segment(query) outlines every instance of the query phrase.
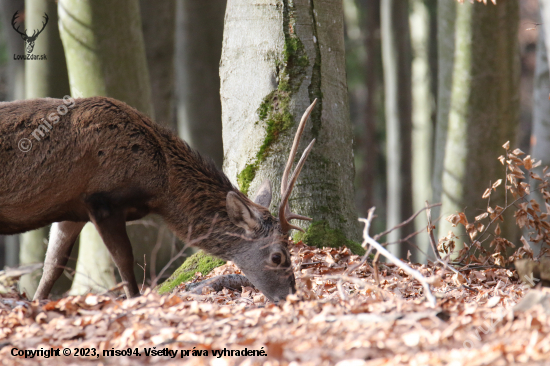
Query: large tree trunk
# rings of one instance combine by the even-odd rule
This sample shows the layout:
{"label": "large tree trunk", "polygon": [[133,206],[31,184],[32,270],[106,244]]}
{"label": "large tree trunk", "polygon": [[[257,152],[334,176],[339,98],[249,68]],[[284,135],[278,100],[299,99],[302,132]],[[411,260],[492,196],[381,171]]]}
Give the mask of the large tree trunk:
{"label": "large tree trunk", "polygon": [[[411,111],[411,78],[410,39],[408,19],[408,1],[402,0],[382,0],[381,7],[382,53],[384,75],[386,134],[387,182],[387,227],[392,228],[412,215],[412,183],[411,160],[411,134],[412,130]],[[387,242],[395,242],[399,239],[414,231],[414,227],[411,225],[395,230],[387,236]],[[392,253],[400,257],[405,257],[408,250],[415,250],[403,244],[397,244],[388,248]]]}
{"label": "large tree trunk", "polygon": [[[25,61],[25,93],[26,99],[42,98],[46,97],[61,98],[66,95],[70,94],[66,63],[62,44],[57,25],[57,6],[55,2],[47,0],[27,0],[25,4],[25,27],[32,35],[32,30],[41,28],[46,13],[49,19],[48,23],[35,42],[33,55],[46,55],[47,59],[43,60],[33,60]],[[47,236],[48,232],[47,227],[21,234],[20,239],[20,264],[26,264],[44,261]],[[21,277],[20,284],[20,289],[25,291],[28,297],[32,298],[38,286],[41,271],[36,271],[30,274]]]}
{"label": "large tree trunk", "polygon": [[[59,0],[60,30],[67,59],[72,95],[87,97],[97,95],[109,96],[123,101],[152,117],[153,117],[153,107],[142,32],[142,28],[138,2],[127,0],[113,2],[105,0]],[[108,264],[112,268],[112,260],[105,246],[91,224],[84,226],[81,236],[79,260],[71,293],[81,293],[93,289],[101,291],[113,285],[112,276],[103,276],[108,270],[97,271],[97,263]],[[83,255],[93,255],[93,260]]]}
{"label": "large tree trunk", "polygon": [[273,212],[280,199],[280,179],[299,119],[313,99],[319,98],[308,124],[300,148],[302,150],[313,137],[317,142],[302,172],[290,202],[294,211],[314,218],[312,223],[297,223],[308,230],[301,238],[308,244],[333,246],[345,245],[347,240],[359,240],[359,230],[353,197],[354,164],[345,71],[342,2],[338,0],[324,1],[316,0],[278,1],[256,0],[230,0],[227,5],[222,56],[220,69],[224,150],[224,169],[229,178],[248,194],[254,193],[264,179],[268,178],[273,182],[274,196],[271,208]]}
{"label": "large tree trunk", "polygon": [[140,5],[144,42],[150,79],[152,94],[152,100],[154,107],[156,122],[175,131],[177,127],[175,122],[174,113],[175,89],[175,79],[174,60],[176,25],[176,0],[165,0],[157,2],[148,0],[140,0]]}
{"label": "large tree trunk", "polygon": [[219,69],[223,36],[224,17],[226,5],[226,0],[197,1],[193,0],[178,0],[177,5],[176,60],[178,129],[180,137],[203,154],[212,158],[217,165],[221,168],[223,159],[222,130]]}
{"label": "large tree trunk", "polygon": [[[25,66],[25,62],[13,59],[14,54],[20,55],[24,54],[24,43],[20,36],[12,29],[11,22],[13,16],[16,11],[23,14],[25,1],[23,0],[15,0],[11,1],[0,1],[0,9],[2,28],[2,33],[6,41],[8,57],[6,77],[7,75],[7,89],[5,98],[9,101],[14,100],[20,100],[25,98],[25,93],[24,89],[25,83],[24,74]],[[19,247],[18,236],[4,236],[4,265],[15,267],[19,262]],[[22,27],[25,27],[23,22]]]}
{"label": "large tree trunk", "polygon": [[[505,170],[496,158],[504,152],[501,146],[508,140],[513,141],[519,118],[519,67],[517,31],[519,14],[518,3],[499,1],[496,6],[490,2],[485,5],[479,2],[458,4],[442,1],[440,15],[440,51],[440,74],[438,128],[437,138],[446,142],[441,172],[436,170],[435,182],[441,179],[439,192],[443,205],[441,210],[443,217],[461,211],[472,217],[485,210],[487,203],[481,196],[490,183],[504,178]],[[511,220],[502,226],[504,237],[515,242],[515,226]],[[504,184],[491,197],[491,203],[504,205]],[[442,221],[440,225],[440,235],[446,235],[451,229],[450,223]],[[436,148],[436,155],[441,152],[441,145]],[[454,47],[443,45],[454,41]],[[507,214],[506,220],[514,219]]]}

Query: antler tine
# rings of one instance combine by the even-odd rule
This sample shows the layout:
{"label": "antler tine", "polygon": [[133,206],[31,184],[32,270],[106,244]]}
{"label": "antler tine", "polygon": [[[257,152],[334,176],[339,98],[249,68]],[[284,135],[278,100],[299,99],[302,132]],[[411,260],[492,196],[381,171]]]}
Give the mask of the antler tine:
{"label": "antler tine", "polygon": [[287,189],[284,193],[281,199],[281,202],[279,206],[279,218],[283,232],[287,233],[291,229],[298,230],[304,232],[302,228],[296,226],[289,223],[288,220],[293,219],[298,219],[311,221],[313,219],[303,216],[299,215],[289,212],[288,200],[299,175],[306,160],[316,140],[314,138],[308,146],[304,151],[290,179]]}
{"label": "antler tine", "polygon": [[12,18],[12,25],[13,29],[17,31],[20,35],[22,35],[26,36],[26,29],[24,34],[19,29],[20,26],[19,25],[16,29],[15,24],[15,23],[18,17],[19,17],[18,12],[19,11],[16,11]]}
{"label": "antler tine", "polygon": [[317,101],[316,98],[308,108],[307,108],[302,117],[298,128],[294,138],[293,144],[284,170],[281,182],[281,196],[285,195],[288,185],[288,180],[289,174],[293,164],[301,137],[307,121],[311,113],[311,112]]}

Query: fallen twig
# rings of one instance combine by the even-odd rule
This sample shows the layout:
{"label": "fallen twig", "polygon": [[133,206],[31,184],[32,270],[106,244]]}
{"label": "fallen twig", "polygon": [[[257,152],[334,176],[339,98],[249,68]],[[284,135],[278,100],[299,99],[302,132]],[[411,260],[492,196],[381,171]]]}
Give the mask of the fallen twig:
{"label": "fallen twig", "polygon": [[368,210],[368,215],[367,219],[361,218],[358,220],[365,223],[365,227],[363,231],[363,241],[362,246],[365,248],[369,244],[375,248],[378,252],[386,257],[390,261],[417,280],[421,283],[424,289],[424,293],[429,302],[432,307],[435,307],[436,303],[436,299],[431,292],[428,280],[419,272],[411,268],[389,252],[375,240],[369,236],[369,231],[375,208],[375,206]]}

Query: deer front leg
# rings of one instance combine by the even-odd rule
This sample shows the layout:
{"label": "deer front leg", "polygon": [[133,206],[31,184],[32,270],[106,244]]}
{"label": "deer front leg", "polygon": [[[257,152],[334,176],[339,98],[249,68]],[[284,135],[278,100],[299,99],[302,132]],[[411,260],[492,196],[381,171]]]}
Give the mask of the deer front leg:
{"label": "deer front leg", "polygon": [[110,253],[120,273],[122,280],[126,282],[124,288],[127,298],[129,298],[140,295],[134,272],[134,259],[131,244],[126,231],[126,223],[122,215],[110,215],[100,220],[91,219]]}
{"label": "deer front leg", "polygon": [[34,296],[34,300],[47,298],[55,282],[61,275],[67,262],[73,246],[85,223],[83,222],[73,222],[65,221],[52,224],[48,246],[44,266],[43,274],[36,292]]}

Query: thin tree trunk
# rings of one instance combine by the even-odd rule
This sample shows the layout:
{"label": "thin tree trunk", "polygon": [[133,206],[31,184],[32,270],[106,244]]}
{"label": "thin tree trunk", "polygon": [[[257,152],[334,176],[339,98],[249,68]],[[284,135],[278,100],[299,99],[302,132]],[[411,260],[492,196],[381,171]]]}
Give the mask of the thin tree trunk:
{"label": "thin tree trunk", "polygon": [[[49,20],[41,34],[37,37],[33,51],[33,55],[46,55],[47,59],[43,60],[33,60],[25,61],[25,85],[26,99],[42,98],[46,97],[61,98],[66,95],[70,94],[66,63],[62,44],[57,25],[57,6],[54,1],[46,0],[27,0],[25,4],[25,27],[31,35],[34,29],[41,29],[46,13]],[[44,261],[48,231],[47,227],[20,234],[20,264],[26,264]],[[30,274],[22,276],[20,282],[20,289],[26,293],[28,297],[32,298],[38,286],[41,269]]]}
{"label": "thin tree trunk", "polygon": [[[384,76],[386,128],[387,186],[387,227],[391,228],[412,215],[411,131],[412,127],[411,114],[411,79],[410,38],[408,20],[408,1],[398,0],[381,0],[382,53]],[[395,230],[387,236],[387,242],[395,242],[415,229],[410,225],[401,229]],[[388,247],[392,253],[400,257],[405,257],[408,250],[415,250],[402,244]]]}
{"label": "thin tree trunk", "polygon": [[[123,101],[153,118],[153,109],[139,7],[139,3],[131,0],[121,0],[114,2],[103,0],[59,0],[60,31],[66,55],[72,94],[87,97],[97,95],[109,96]],[[112,261],[108,251],[93,226],[89,224],[84,227],[81,235],[79,259],[77,265],[77,269],[71,293],[81,293],[93,288],[100,291],[113,286],[112,276],[104,276],[111,271],[105,267],[98,271],[98,262],[112,269]]]}
{"label": "thin tree trunk", "polygon": [[313,223],[296,223],[308,230],[305,235],[295,236],[312,245],[340,246],[359,239],[359,228],[353,201],[353,187],[354,169],[344,57],[343,12],[341,1],[300,0],[296,1],[229,0],[227,6],[222,58],[220,66],[224,149],[224,169],[229,178],[244,192],[252,195],[266,177],[273,181],[274,195],[271,208],[274,212],[280,199],[280,179],[299,119],[313,99],[319,98],[305,131],[300,150],[315,137],[317,142],[305,166],[289,203],[295,212],[313,217]]}
{"label": "thin tree trunk", "polygon": [[[431,200],[432,192],[431,187],[433,147],[432,149],[433,133],[432,115],[434,110],[434,101],[432,90],[429,53],[430,48],[430,16],[425,0],[411,0],[412,7],[409,19],[413,52],[412,71],[412,147],[413,207],[413,211],[417,211],[425,206],[425,202]],[[415,221],[415,229],[419,230],[426,225],[426,215],[421,215]],[[423,253],[427,253],[428,247],[428,240],[421,240],[418,247]],[[426,257],[422,254],[417,253],[415,260]]]}
{"label": "thin tree trunk", "polygon": [[221,168],[223,160],[222,129],[219,69],[223,36],[224,17],[226,5],[226,0],[197,1],[193,0],[178,0],[177,5],[176,61],[178,130],[181,138],[205,155],[213,159],[216,164]]}
{"label": "thin tree trunk", "polygon": [[362,5],[365,16],[365,46],[367,55],[364,68],[366,77],[365,84],[366,84],[367,94],[365,101],[364,134],[361,139],[363,166],[361,173],[361,184],[365,193],[360,214],[366,216],[369,208],[375,206],[375,184],[376,180],[379,151],[376,139],[376,133],[377,109],[376,98],[379,86],[379,80],[378,75],[381,43],[380,42],[380,0],[363,0]]}
{"label": "thin tree trunk", "polygon": [[[443,55],[449,49],[441,48],[440,69],[442,73],[451,71],[452,75],[443,75],[442,80],[450,80],[452,84],[440,85],[440,105],[442,109],[447,102],[449,112],[438,120],[438,130],[443,131],[447,122],[445,153],[443,161],[441,193],[443,206],[441,210],[444,217],[457,211],[465,212],[470,218],[485,211],[487,203],[481,196],[490,183],[504,178],[505,172],[504,168],[497,159],[504,151],[501,146],[509,139],[513,147],[515,133],[519,119],[519,65],[517,31],[519,19],[519,10],[517,2],[479,3],[465,3],[452,5],[456,6],[455,33],[455,50],[450,68],[448,55]],[[515,226],[510,215],[505,215],[506,224],[501,226],[504,237],[515,242]],[[504,205],[504,184],[491,197],[491,203]],[[445,220],[440,223],[440,235],[446,235],[452,226]],[[450,96],[445,95],[445,87],[451,90]],[[440,20],[440,24],[444,25],[444,21]]]}

